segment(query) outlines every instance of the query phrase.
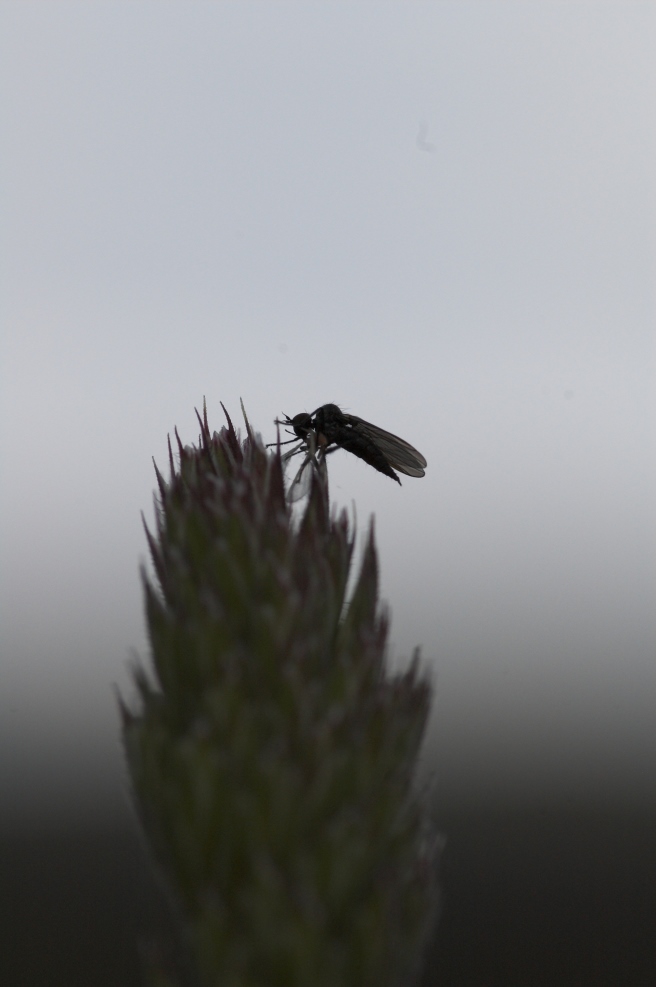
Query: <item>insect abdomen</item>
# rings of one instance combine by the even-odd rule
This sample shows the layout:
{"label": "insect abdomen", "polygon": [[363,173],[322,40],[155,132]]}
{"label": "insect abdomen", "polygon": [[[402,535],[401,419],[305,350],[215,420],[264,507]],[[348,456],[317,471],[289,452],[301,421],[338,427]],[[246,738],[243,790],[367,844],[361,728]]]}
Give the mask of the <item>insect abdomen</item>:
{"label": "insect abdomen", "polygon": [[383,454],[369,438],[350,426],[344,426],[339,432],[338,438],[333,439],[340,447],[362,459],[369,465],[401,484],[399,477],[391,467]]}

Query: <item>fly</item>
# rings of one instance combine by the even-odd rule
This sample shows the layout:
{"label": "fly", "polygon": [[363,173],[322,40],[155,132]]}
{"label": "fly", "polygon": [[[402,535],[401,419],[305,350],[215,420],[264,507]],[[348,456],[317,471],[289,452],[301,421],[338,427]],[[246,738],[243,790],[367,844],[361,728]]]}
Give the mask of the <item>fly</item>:
{"label": "fly", "polygon": [[289,442],[299,441],[296,448],[285,454],[285,461],[300,452],[305,452],[305,459],[290,488],[290,499],[296,500],[303,496],[311,473],[311,467],[325,470],[325,456],[339,448],[352,453],[400,484],[400,480],[395,470],[405,475],[423,478],[427,462],[421,453],[404,440],[356,416],[344,413],[335,404],[325,404],[311,414],[303,413],[276,422],[292,429],[296,437]]}

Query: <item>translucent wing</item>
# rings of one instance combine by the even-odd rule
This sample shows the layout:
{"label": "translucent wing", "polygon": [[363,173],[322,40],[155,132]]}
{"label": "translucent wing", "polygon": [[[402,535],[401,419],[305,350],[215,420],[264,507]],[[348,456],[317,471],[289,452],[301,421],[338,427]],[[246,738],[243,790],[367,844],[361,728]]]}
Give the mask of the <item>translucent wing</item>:
{"label": "translucent wing", "polygon": [[[304,441],[298,442],[297,440],[295,448],[291,449],[284,453],[281,457],[281,461],[284,467],[293,456],[306,451],[306,444]],[[275,445],[274,443],[269,445]]]}
{"label": "translucent wing", "polygon": [[317,457],[317,443],[316,434],[313,430],[309,430],[305,439],[294,449],[284,455],[282,458],[285,463],[294,455],[301,452],[305,452],[305,457],[288,490],[288,500],[293,503],[299,501],[309,493],[313,470],[317,470],[322,477],[326,474],[325,457],[321,454]]}
{"label": "translucent wing", "polygon": [[288,494],[288,499],[292,503],[302,499],[309,493],[313,464],[313,457],[308,451],[301,466],[289,487]]}
{"label": "translucent wing", "polygon": [[408,476],[421,477],[425,476],[426,459],[420,452],[403,439],[376,426],[356,416],[344,414],[344,419],[356,431],[366,434],[382,452],[391,467]]}

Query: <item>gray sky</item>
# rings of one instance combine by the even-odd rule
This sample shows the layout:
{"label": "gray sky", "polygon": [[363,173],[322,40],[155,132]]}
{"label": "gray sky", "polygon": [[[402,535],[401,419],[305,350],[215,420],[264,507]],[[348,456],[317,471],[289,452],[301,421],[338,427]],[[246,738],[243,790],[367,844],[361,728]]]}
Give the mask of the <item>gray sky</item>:
{"label": "gray sky", "polygon": [[398,486],[344,453],[330,457],[332,499],[356,507],[361,530],[375,512],[385,597],[392,610],[392,654],[400,658],[420,643],[438,689],[430,744],[442,790],[477,799],[512,793],[645,793],[656,768],[654,578],[654,211],[655,11],[650,3],[455,2],[425,3],[12,3],[0,7],[3,219],[0,375],[2,390],[0,773],[16,810],[42,799],[46,774],[54,791],[93,776],[115,786],[121,770],[112,682],[125,684],[129,648],[146,649],[137,568],[146,551],[138,512],[152,513],[152,455],[164,464],[167,432],[177,425],[186,442],[198,435],[193,410],[206,395],[212,426],[221,426],[220,399],[237,417],[239,396],[267,441],[274,438],[273,418],[331,401],[412,441],[428,458],[427,478]]}

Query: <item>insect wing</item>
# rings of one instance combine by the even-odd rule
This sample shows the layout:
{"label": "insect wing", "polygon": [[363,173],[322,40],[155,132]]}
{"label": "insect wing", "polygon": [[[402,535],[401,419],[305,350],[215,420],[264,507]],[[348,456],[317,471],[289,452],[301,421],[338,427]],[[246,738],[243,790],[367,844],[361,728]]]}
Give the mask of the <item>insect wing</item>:
{"label": "insect wing", "polygon": [[403,439],[355,416],[345,414],[344,418],[354,429],[367,435],[375,444],[383,454],[391,467],[408,476],[421,477],[425,476],[426,459],[420,452]]}
{"label": "insect wing", "polygon": [[326,469],[323,462],[318,466],[316,457],[317,445],[316,433],[310,428],[306,437],[294,451],[286,455],[288,460],[294,453],[305,451],[306,454],[304,460],[288,490],[288,499],[292,503],[302,499],[309,493],[313,469],[317,469],[320,473]]}
{"label": "insect wing", "polygon": [[[289,450],[282,455],[281,458],[282,463],[286,466],[287,462],[294,456],[303,451],[306,451],[306,444],[304,441],[298,442],[297,440],[295,447]],[[295,439],[290,441],[296,441]]]}
{"label": "insect wing", "polygon": [[305,497],[309,492],[313,466],[314,455],[308,451],[302,464],[289,487],[288,496],[289,501],[293,503]]}

